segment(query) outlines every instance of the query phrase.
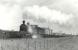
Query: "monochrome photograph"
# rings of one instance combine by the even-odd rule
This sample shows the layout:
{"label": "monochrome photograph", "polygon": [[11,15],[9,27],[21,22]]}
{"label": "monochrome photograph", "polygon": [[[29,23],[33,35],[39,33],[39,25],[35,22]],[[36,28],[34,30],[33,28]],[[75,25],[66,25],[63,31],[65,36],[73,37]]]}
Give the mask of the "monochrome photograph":
{"label": "monochrome photograph", "polygon": [[78,0],[0,0],[0,50],[78,50]]}

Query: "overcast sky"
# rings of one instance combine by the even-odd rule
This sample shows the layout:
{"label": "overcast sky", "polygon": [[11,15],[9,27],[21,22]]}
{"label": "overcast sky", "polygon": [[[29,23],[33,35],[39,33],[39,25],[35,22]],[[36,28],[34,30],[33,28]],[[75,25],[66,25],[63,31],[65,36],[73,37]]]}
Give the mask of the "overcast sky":
{"label": "overcast sky", "polygon": [[22,20],[25,19],[26,21],[30,21],[30,23],[37,24],[41,25],[39,26],[43,26],[47,27],[50,26],[48,27],[55,29],[53,30],[59,32],[74,33],[74,34],[77,33],[78,29],[78,21],[77,23],[78,19],[78,13],[77,15],[78,11],[78,0],[0,0],[0,29],[11,30],[19,30],[19,25],[20,25]]}

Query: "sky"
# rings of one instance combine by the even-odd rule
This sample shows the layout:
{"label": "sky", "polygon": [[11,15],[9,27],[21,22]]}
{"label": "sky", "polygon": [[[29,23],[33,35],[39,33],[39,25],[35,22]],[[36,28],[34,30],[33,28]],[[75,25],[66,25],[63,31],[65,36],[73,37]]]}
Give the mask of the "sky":
{"label": "sky", "polygon": [[78,18],[78,13],[77,15],[78,11],[78,0],[0,0],[0,29],[7,30],[19,30],[19,27],[22,22],[22,20],[26,20],[26,22],[30,22],[32,24],[37,24],[42,27],[48,27],[52,29],[53,29],[54,32],[63,32],[67,33],[71,34],[69,33],[73,34],[77,34],[78,28],[78,22],[77,24]]}

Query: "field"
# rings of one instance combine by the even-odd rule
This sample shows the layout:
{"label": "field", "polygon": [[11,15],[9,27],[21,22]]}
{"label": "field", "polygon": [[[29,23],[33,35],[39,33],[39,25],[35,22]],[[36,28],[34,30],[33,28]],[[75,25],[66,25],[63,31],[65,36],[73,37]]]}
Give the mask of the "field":
{"label": "field", "polygon": [[46,38],[32,39],[27,39],[23,38],[19,39],[0,39],[0,50],[78,50],[78,37],[63,37],[59,38]]}

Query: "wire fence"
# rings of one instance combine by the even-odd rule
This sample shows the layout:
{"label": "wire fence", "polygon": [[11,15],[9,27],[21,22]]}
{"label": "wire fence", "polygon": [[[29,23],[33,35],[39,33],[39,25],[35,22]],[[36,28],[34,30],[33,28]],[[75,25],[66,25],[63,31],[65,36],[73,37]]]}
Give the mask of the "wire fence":
{"label": "wire fence", "polygon": [[34,40],[30,39],[27,39],[26,43],[27,45],[27,50],[51,50],[51,48],[53,47],[52,44],[53,46],[52,42],[54,42],[50,39],[32,39]]}
{"label": "wire fence", "polygon": [[37,39],[33,39],[29,38],[31,39],[18,39],[14,40],[16,39],[11,40],[13,39],[7,40],[0,40],[0,50],[52,50],[56,44],[53,44],[57,42],[53,40],[55,39],[47,38],[43,38]]}

